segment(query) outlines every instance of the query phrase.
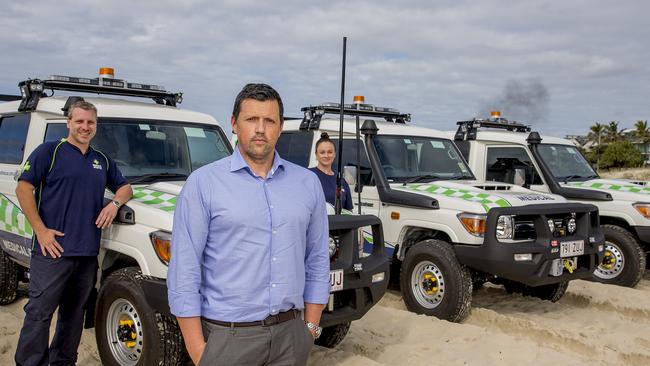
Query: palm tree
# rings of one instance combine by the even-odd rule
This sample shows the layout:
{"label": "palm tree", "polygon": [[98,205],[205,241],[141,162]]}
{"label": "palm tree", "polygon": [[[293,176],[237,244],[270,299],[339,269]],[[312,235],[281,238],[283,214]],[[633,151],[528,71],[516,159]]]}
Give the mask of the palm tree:
{"label": "palm tree", "polygon": [[619,130],[619,122],[615,121],[611,121],[608,125],[605,126],[605,130],[604,139],[607,143],[616,142],[622,140],[624,137],[623,133],[624,129],[623,130]]}
{"label": "palm tree", "polygon": [[587,136],[587,139],[592,142],[598,146],[602,145],[601,144],[601,140],[602,136],[604,133],[605,129],[605,125],[597,122],[598,123],[596,123],[590,127],[590,131]]}
{"label": "palm tree", "polygon": [[595,150],[592,145],[593,154],[595,154],[596,164],[596,169],[598,172],[599,168],[600,158],[602,154],[603,149],[602,148],[602,139],[606,129],[606,125],[597,122],[590,127],[590,131],[587,136],[587,139],[595,144]]}

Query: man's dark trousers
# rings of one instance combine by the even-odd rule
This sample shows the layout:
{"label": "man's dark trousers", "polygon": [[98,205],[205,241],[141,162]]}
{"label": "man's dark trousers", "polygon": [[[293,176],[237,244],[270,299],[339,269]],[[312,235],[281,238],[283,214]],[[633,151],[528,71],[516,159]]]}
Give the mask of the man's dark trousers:
{"label": "man's dark trousers", "polygon": [[[44,257],[39,253],[33,253],[31,260],[30,269],[29,300],[24,309],[26,314],[17,347],[15,359],[17,365],[24,366],[57,365],[75,365],[77,358],[77,351],[80,341],[83,328],[84,307],[95,283],[98,265],[96,256],[64,257],[56,258]],[[49,329],[53,314],[59,306],[58,319],[54,338],[48,349]]]}

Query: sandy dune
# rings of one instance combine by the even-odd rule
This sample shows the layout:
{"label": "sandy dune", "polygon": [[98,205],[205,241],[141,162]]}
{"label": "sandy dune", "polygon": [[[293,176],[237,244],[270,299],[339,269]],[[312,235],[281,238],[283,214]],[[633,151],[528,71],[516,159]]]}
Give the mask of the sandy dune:
{"label": "sandy dune", "polygon": [[[572,282],[565,297],[557,303],[508,294],[499,287],[487,286],[474,292],[472,314],[461,325],[407,312],[397,292],[391,292],[361,320],[354,322],[348,337],[335,349],[316,348],[312,353],[310,366],[331,365],[534,365],[650,365],[650,275],[646,275],[637,288],[632,289],[581,281]],[[26,300],[24,298],[11,305],[0,308],[0,365],[13,364],[13,356],[23,315],[22,308]],[[100,365],[93,330],[85,330],[80,350],[79,365]]]}

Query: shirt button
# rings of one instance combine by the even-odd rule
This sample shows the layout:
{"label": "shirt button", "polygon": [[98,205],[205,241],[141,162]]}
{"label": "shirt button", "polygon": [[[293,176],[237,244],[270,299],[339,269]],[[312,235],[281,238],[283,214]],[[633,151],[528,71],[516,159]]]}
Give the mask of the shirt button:
{"label": "shirt button", "polygon": [[276,284],[274,284],[270,285],[274,288],[276,287]]}
{"label": "shirt button", "polygon": [[275,230],[272,231],[273,234],[277,234],[277,231]]}
{"label": "shirt button", "polygon": [[275,309],[275,308],[270,311],[274,314],[276,314],[278,312],[277,309]]}
{"label": "shirt button", "polygon": [[278,259],[276,257],[272,257],[272,260],[275,261]]}
{"label": "shirt button", "polygon": [[275,207],[272,205],[270,205],[270,208],[273,209]]}

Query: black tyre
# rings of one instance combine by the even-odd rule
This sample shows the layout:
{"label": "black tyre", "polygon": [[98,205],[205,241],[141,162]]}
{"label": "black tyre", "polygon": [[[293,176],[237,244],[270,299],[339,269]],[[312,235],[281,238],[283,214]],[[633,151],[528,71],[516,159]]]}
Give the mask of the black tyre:
{"label": "black tyre", "polygon": [[519,293],[524,296],[535,297],[553,302],[556,302],[563,297],[567,290],[569,281],[564,281],[559,283],[534,287],[528,286],[517,282],[507,281],[503,283],[505,288],[508,293]]}
{"label": "black tyre", "polygon": [[147,305],[140,283],[142,276],[139,269],[131,267],[118,270],[107,277],[98,294],[95,323],[96,327],[95,331],[99,354],[103,365],[136,365],[140,366],[149,365],[163,365],[167,366],[180,365],[183,357],[183,341],[176,320],[156,312]]}
{"label": "black tyre", "polygon": [[602,225],[601,228],[605,237],[605,248],[603,260],[593,273],[592,280],[603,283],[628,287],[632,287],[636,286],[643,276],[646,266],[646,256],[636,239],[630,232],[620,226],[612,225]]}
{"label": "black tyre", "polygon": [[469,313],[472,294],[472,280],[468,269],[459,263],[451,246],[447,243],[439,240],[430,239],[419,242],[408,250],[402,264],[400,278],[401,292],[405,303],[408,310],[420,314],[425,314],[453,322],[459,322],[466,318]]}
{"label": "black tyre", "polygon": [[340,324],[324,328],[319,338],[315,340],[315,344],[321,346],[329,348],[333,348],[343,341],[348,332],[350,328],[351,322]]}
{"label": "black tyre", "polygon": [[0,249],[0,305],[6,305],[16,301],[18,282],[18,265],[13,261],[10,258],[4,251]]}

